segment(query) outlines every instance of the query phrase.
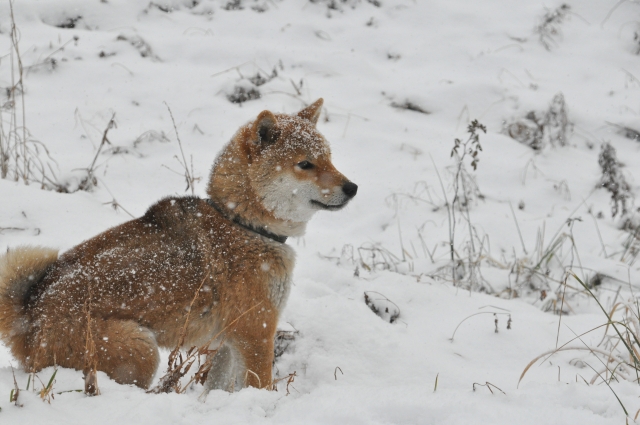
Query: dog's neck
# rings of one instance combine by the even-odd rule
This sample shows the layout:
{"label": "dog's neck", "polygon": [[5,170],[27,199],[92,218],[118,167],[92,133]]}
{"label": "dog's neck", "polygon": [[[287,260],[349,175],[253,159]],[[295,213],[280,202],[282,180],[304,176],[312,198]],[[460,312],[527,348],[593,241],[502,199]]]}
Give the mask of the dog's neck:
{"label": "dog's neck", "polygon": [[207,199],[206,202],[213,208],[226,218],[230,220],[249,231],[253,232],[277,242],[281,243],[285,243],[288,238],[284,236],[277,235],[270,232],[263,228],[259,227],[247,226],[240,220],[236,217],[235,219],[230,219],[225,211],[211,199]]}
{"label": "dog's neck", "polygon": [[243,160],[246,156],[241,152],[241,148],[232,140],[216,160],[211,173],[206,195],[219,207],[221,213],[231,220],[253,229],[260,229],[280,237],[295,237],[304,235],[306,228],[306,222],[296,222],[278,218],[262,204],[261,198],[252,187],[247,171],[249,164]]}
{"label": "dog's neck", "polygon": [[251,229],[267,233],[272,234],[279,238],[295,237],[304,235],[306,228],[306,222],[296,222],[275,218],[272,213],[264,208],[251,189],[244,185],[240,185],[237,189],[238,193],[229,190],[225,190],[225,186],[219,181],[227,179],[213,179],[208,188],[207,193],[212,202],[216,205],[220,213],[231,220]]}

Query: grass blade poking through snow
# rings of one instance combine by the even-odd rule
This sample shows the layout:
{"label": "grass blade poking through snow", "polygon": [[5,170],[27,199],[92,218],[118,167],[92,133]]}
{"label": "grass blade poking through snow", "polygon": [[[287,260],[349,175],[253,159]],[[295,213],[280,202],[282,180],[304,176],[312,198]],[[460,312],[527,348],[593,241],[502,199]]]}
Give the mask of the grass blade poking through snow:
{"label": "grass blade poking through snow", "polygon": [[[453,333],[451,338],[450,339],[451,343],[452,341],[453,343],[454,337],[458,329],[464,322],[472,317],[479,315],[485,314],[502,315],[508,315],[510,319],[511,313],[497,312],[479,312],[474,314],[473,314],[465,318],[458,324]],[[510,320],[509,321],[508,329],[510,329]]]}
{"label": "grass blade poking through snow", "polygon": [[20,390],[17,383],[15,375],[15,372],[11,364],[11,368],[13,377],[14,388],[11,390],[10,395],[10,399],[9,401],[13,403],[17,406],[22,407],[22,405],[18,403],[19,393],[20,395]]}
{"label": "grass blade poking through snow", "polygon": [[[525,375],[533,364],[534,364],[539,360],[544,357],[543,362],[556,353],[561,351],[576,350],[587,350],[583,347],[567,347],[567,345],[585,335],[597,329],[607,326],[609,324],[603,324],[589,330],[575,337],[556,349],[550,350],[539,355],[527,364],[520,377],[517,385],[518,387]],[[608,361],[613,359],[612,353],[608,353],[604,351],[597,349],[589,348],[590,351],[601,354],[608,357]]]}
{"label": "grass blade poking through snow", "polygon": [[[573,272],[567,272],[576,279],[587,293],[595,300],[607,319],[605,323],[576,336],[558,348],[544,353],[533,359],[524,369],[518,382],[518,387],[530,367],[540,360],[545,361],[551,356],[558,352],[572,350],[588,351],[605,366],[601,372],[594,369],[591,365],[587,364],[595,373],[592,384],[598,377],[607,385],[616,398],[627,417],[629,416],[627,409],[611,386],[609,381],[622,377],[639,383],[640,362],[638,353],[633,344],[639,344],[637,332],[626,323],[627,319],[631,321],[637,320],[639,315],[632,307],[625,303],[616,303],[608,312],[604,307],[588,285]],[[611,352],[591,347],[580,338],[584,335],[602,327],[605,327],[605,338],[609,327],[613,328],[618,338]],[[622,320],[614,320],[613,316],[622,304],[627,315]],[[614,351],[621,341],[625,348],[628,358]],[[581,341],[584,347],[567,347],[567,345],[576,340]],[[628,369],[635,371],[635,380],[630,376],[632,372]],[[607,376],[603,377],[602,372],[607,372]],[[630,314],[636,316],[630,318]],[[607,377],[610,371],[610,377]],[[612,368],[609,364],[613,364]]]}
{"label": "grass blade poking through snow", "polygon": [[[638,371],[640,367],[640,361],[635,351],[631,346],[628,333],[630,333],[636,344],[640,345],[637,335],[624,323],[613,321],[610,314],[606,310],[591,290],[575,273],[571,272],[571,274],[583,287],[596,302],[608,320],[607,325],[611,325],[619,337],[621,341],[627,350],[634,363],[634,368],[636,372],[637,380],[640,380],[640,376],[638,376]],[[627,333],[627,338],[623,337],[620,331],[616,326],[616,324],[620,325],[626,329]]]}

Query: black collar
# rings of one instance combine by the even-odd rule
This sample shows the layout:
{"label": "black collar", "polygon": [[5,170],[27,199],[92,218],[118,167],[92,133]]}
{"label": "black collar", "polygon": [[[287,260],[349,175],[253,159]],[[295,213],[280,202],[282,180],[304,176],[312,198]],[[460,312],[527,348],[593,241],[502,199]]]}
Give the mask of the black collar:
{"label": "black collar", "polygon": [[287,236],[281,236],[270,232],[265,229],[246,225],[239,221],[237,217],[230,219],[223,211],[214,201],[210,199],[206,199],[206,202],[224,217],[228,219],[243,228],[255,233],[273,240],[280,243],[285,243],[287,239]]}

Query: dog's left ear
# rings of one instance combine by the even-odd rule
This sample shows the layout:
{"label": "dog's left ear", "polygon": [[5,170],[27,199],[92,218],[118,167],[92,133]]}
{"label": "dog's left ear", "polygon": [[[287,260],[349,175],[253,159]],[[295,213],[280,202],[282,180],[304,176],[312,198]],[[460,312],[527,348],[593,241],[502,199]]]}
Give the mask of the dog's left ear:
{"label": "dog's left ear", "polygon": [[298,117],[311,121],[315,126],[320,116],[321,110],[323,103],[323,98],[320,98],[310,105],[302,110],[298,113]]}
{"label": "dog's left ear", "polygon": [[277,123],[277,119],[272,112],[265,110],[260,113],[254,123],[252,128],[255,139],[258,145],[263,147],[272,144],[276,142],[280,134]]}

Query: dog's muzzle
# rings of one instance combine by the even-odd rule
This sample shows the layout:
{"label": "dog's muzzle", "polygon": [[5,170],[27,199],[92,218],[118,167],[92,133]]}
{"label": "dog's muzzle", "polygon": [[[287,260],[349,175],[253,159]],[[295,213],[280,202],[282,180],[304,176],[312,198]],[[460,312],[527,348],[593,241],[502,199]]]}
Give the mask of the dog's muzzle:
{"label": "dog's muzzle", "polygon": [[346,182],[342,187],[342,192],[350,198],[352,198],[356,195],[358,188],[358,187],[355,183],[351,182]]}

